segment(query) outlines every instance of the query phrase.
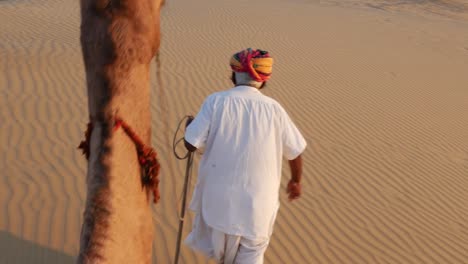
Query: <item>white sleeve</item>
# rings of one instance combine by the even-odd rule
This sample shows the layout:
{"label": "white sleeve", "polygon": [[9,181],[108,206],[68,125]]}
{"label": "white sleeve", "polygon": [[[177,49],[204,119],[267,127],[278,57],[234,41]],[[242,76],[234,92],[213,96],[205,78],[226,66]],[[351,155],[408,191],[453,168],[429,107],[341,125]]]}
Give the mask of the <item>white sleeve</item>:
{"label": "white sleeve", "polygon": [[207,98],[204,102],[199,112],[195,118],[186,129],[185,136],[185,140],[189,143],[197,148],[200,148],[204,147],[207,139],[210,127],[212,112],[212,107],[210,98]]}
{"label": "white sleeve", "polygon": [[283,116],[283,132],[282,136],[283,148],[283,154],[286,159],[292,160],[298,157],[306,148],[307,144],[304,138],[296,126],[285,111],[283,111],[284,115]]}

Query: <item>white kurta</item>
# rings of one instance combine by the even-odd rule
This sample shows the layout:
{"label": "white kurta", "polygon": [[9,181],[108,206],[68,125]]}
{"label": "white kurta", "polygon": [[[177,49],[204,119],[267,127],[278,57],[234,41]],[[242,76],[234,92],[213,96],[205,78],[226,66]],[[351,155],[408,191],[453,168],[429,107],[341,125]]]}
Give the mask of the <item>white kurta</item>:
{"label": "white kurta", "polygon": [[240,236],[252,239],[267,238],[271,236],[273,226],[279,206],[279,191],[281,175],[282,156],[290,160],[295,158],[302,153],[306,146],[306,141],[280,104],[274,100],[264,95],[257,88],[246,86],[238,86],[229,90],[212,94],[204,102],[199,113],[191,124],[186,129],[185,139],[194,146],[198,148],[205,147],[199,169],[198,178],[190,206],[191,210],[201,214],[209,227],[219,230],[227,234]]}

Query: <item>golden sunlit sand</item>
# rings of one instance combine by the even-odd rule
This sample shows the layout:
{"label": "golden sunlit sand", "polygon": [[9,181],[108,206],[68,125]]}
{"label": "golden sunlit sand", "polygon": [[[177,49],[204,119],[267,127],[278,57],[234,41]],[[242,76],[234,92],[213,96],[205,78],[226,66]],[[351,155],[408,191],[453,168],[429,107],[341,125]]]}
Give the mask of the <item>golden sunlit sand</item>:
{"label": "golden sunlit sand", "polygon": [[[154,209],[154,263],[171,263],[174,255],[179,218],[177,214],[183,183],[185,163],[174,159],[171,144],[178,120],[186,114],[196,114],[204,98],[211,93],[231,87],[229,58],[235,52],[248,47],[268,50],[275,60],[272,78],[264,92],[282,104],[310,143],[304,155],[303,198],[290,204],[284,192],[289,173],[285,165],[280,210],[265,263],[468,263],[468,30],[468,5],[462,1],[361,1],[263,0],[256,1],[200,0],[168,0],[162,12],[162,41],[159,64],[152,67],[152,91],[153,145],[158,150],[162,165],[161,180],[161,202]],[[36,1],[2,0],[0,7],[0,263],[73,263],[78,252],[80,231],[85,198],[86,160],[76,148],[84,136],[88,115],[84,70],[79,42],[79,1],[40,0]],[[183,246],[180,263],[208,263],[203,256]],[[188,233],[193,215],[189,214],[183,234]]]}

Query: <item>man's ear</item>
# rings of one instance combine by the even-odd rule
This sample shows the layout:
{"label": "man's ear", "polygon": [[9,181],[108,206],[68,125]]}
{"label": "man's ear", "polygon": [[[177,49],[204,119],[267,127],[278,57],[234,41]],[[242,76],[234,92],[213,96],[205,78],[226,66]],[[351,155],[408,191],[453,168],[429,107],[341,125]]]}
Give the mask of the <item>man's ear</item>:
{"label": "man's ear", "polygon": [[237,85],[235,76],[235,72],[233,71],[231,75],[231,80],[234,85]]}

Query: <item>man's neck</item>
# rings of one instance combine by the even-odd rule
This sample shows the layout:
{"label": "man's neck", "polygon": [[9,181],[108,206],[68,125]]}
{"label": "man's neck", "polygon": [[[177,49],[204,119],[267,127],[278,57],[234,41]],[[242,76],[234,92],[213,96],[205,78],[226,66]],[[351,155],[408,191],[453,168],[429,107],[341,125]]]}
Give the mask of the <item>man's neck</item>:
{"label": "man's neck", "polygon": [[260,88],[258,88],[254,86],[247,84],[237,84],[233,87],[235,88],[240,87],[248,87],[258,90],[262,89]]}

